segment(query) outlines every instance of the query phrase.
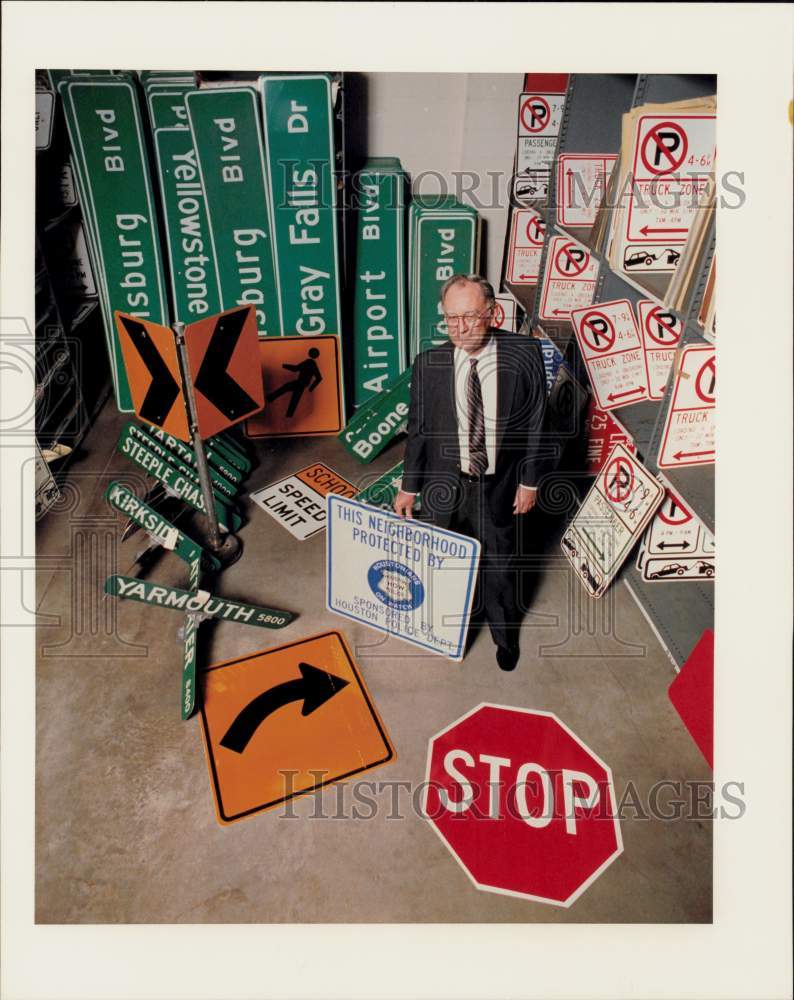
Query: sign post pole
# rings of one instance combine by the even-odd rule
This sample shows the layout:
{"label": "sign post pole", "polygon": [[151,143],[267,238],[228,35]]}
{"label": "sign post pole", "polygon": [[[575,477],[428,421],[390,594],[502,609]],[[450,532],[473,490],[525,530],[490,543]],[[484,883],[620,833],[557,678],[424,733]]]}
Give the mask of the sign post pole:
{"label": "sign post pole", "polygon": [[185,337],[185,323],[175,321],[173,325],[188,417],[189,426],[196,463],[196,468],[204,502],[208,526],[208,543],[214,555],[226,566],[234,562],[242,555],[242,542],[237,536],[227,531],[222,541],[215,505],[212,484],[203,444],[199,431],[197,409],[193,383],[188,361]]}

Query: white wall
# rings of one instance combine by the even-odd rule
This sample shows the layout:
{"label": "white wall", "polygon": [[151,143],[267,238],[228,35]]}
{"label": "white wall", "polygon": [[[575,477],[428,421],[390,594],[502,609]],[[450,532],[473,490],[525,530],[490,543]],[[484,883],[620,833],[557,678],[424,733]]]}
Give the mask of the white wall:
{"label": "white wall", "polygon": [[[372,156],[398,156],[413,182],[414,194],[436,194],[443,189],[475,207],[484,221],[482,264],[490,281],[497,287],[500,278],[502,251],[507,222],[509,186],[515,149],[517,104],[523,81],[521,74],[472,74],[374,73],[365,75],[368,110],[368,153]],[[476,173],[477,180],[454,175],[463,171]]]}

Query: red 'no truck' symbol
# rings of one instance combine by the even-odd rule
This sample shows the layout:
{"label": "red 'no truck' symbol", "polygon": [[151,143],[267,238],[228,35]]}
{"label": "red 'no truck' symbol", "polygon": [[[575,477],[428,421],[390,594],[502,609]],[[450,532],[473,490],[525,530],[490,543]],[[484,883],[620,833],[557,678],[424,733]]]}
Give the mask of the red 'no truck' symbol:
{"label": "red 'no truck' symbol", "polygon": [[670,121],[657,124],[651,129],[642,141],[641,150],[641,157],[644,165],[654,176],[672,172],[678,169],[684,161],[688,150],[688,142],[686,133],[682,127],[675,122]]}
{"label": "red 'no truck' symbol", "polygon": [[626,500],[631,494],[634,483],[634,474],[631,464],[624,458],[618,457],[611,462],[604,474],[604,484],[607,496],[613,503],[620,503]]}
{"label": "red 'no truck' symbol", "polygon": [[538,133],[542,131],[548,126],[551,116],[550,108],[548,103],[542,96],[533,96],[526,99],[521,106],[520,118],[524,127],[531,133]]}

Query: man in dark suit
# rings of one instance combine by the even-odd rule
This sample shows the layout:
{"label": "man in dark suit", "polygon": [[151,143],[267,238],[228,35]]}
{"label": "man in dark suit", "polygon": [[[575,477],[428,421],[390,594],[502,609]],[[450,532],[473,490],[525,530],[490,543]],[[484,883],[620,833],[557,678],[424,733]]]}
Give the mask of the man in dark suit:
{"label": "man in dark suit", "polygon": [[481,542],[480,581],[485,612],[497,650],[497,661],[502,670],[514,670],[519,658],[518,630],[520,625],[515,578],[510,565],[516,546],[516,516],[529,512],[536,502],[539,446],[546,395],[545,373],[539,343],[529,337],[490,329],[495,301],[492,286],[479,275],[455,275],[446,282],[441,293],[441,304],[450,342],[419,354],[413,363],[403,480],[393,506],[399,515],[411,518],[416,493],[421,491],[423,512],[432,523],[475,537]]}

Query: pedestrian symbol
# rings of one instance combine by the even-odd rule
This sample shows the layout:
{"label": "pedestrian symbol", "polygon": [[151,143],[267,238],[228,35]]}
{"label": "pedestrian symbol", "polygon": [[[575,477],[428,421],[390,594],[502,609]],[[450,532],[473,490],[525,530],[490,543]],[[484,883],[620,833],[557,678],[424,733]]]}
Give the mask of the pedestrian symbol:
{"label": "pedestrian symbol", "polygon": [[301,336],[260,339],[259,345],[266,404],[264,410],[247,421],[246,430],[250,437],[336,434],[342,429],[341,374],[339,337],[322,335],[313,337]]}
{"label": "pedestrian symbol", "polygon": [[288,406],[285,415],[288,419],[293,417],[305,390],[313,392],[323,379],[315,359],[320,356],[320,351],[314,347],[309,349],[307,358],[299,364],[283,363],[281,367],[286,370],[297,373],[296,378],[289,380],[281,385],[278,389],[268,393],[266,399],[269,404],[287,393],[291,394]]}

